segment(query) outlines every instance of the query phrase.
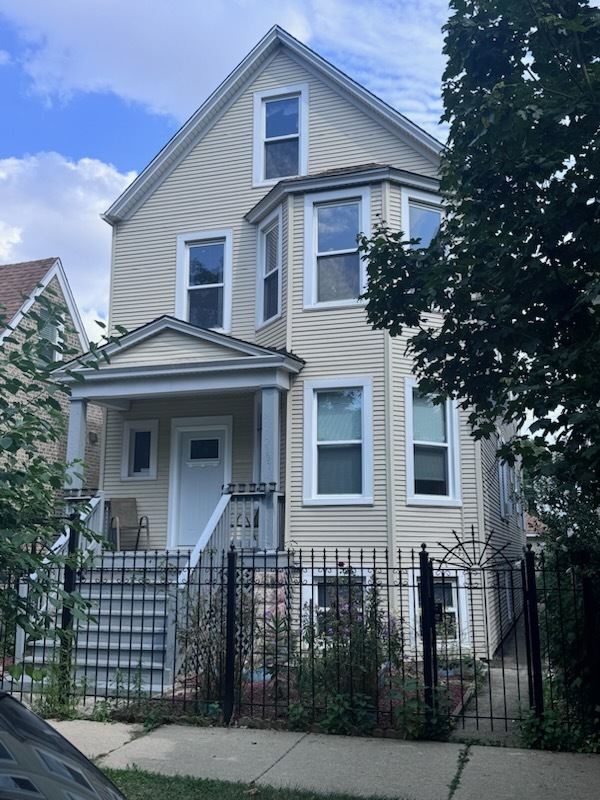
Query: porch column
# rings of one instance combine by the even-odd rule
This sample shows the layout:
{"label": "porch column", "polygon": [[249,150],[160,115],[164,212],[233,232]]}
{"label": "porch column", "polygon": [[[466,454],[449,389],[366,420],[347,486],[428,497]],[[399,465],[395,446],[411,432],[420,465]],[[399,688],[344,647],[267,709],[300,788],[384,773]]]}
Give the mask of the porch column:
{"label": "porch column", "polygon": [[[267,484],[267,490],[270,483],[278,486],[280,479],[280,394],[278,389],[274,387],[262,388],[261,399],[261,443],[260,466],[260,482]],[[264,515],[264,526],[262,526],[262,533],[267,547],[274,548],[278,547],[277,512],[274,492],[267,491],[265,496]]]}
{"label": "porch column", "polygon": [[[69,416],[68,433],[66,453],[66,460],[68,464],[76,460],[82,463],[85,459],[87,399],[71,399]],[[65,489],[72,492],[82,489],[84,485],[84,480],[82,464],[80,463],[68,467],[67,473],[71,478],[71,482],[65,484]]]}

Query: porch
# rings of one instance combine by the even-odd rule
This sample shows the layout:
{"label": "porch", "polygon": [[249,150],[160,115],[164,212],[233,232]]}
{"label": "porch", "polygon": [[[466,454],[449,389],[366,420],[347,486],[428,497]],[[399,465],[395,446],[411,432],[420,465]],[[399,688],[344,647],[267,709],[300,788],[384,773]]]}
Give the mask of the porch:
{"label": "porch", "polygon": [[[207,548],[226,549],[232,543],[242,548],[275,551],[284,543],[284,470],[286,427],[285,396],[304,362],[291,354],[251,344],[165,316],[121,338],[118,344],[108,345],[103,352],[109,360],[90,367],[85,360],[55,372],[56,379],[70,386],[72,395],[68,435],[67,460],[73,463],[68,490],[72,496],[85,495],[85,479],[81,465],[85,446],[87,405],[92,402],[105,408],[104,460],[101,481],[101,534],[121,550],[181,550],[201,552]],[[111,503],[129,498],[135,505],[137,518],[145,518],[149,524],[141,532],[129,523],[118,537]]]}

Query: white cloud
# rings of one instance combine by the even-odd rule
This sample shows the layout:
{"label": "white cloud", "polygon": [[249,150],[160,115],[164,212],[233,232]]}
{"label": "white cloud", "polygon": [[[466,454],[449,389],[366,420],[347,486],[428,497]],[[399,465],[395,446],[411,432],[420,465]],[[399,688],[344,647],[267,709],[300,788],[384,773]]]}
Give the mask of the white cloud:
{"label": "white cloud", "polygon": [[56,256],[60,257],[88,331],[93,338],[98,338],[98,330],[92,330],[94,320],[105,317],[108,300],[111,242],[111,229],[99,216],[135,177],[133,173],[123,175],[112,166],[93,159],[83,159],[73,162],[56,153],[43,153],[22,159],[12,158],[0,160],[0,258],[3,264]]}
{"label": "white cloud", "polygon": [[5,50],[0,50],[0,66],[8,65],[11,61],[10,53]]}
{"label": "white cloud", "polygon": [[226,2],[201,3],[196,0],[126,0],[52,0],[0,0],[0,10],[19,30],[29,46],[21,61],[36,90],[50,100],[77,92],[110,91],[129,101],[138,102],[153,112],[170,115],[180,121],[186,119],[217,86],[274,23],[282,26],[403,113],[412,104],[414,121],[434,131],[440,114],[439,85],[443,65],[441,27],[448,15],[447,0],[287,0],[279,0],[277,7],[269,0],[230,0]]}

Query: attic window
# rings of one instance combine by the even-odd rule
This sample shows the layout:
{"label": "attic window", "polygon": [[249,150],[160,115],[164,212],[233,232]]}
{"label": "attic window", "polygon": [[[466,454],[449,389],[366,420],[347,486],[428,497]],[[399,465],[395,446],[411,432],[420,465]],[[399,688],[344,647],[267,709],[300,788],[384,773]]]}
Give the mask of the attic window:
{"label": "attic window", "polygon": [[308,86],[303,84],[294,86],[282,87],[275,91],[256,92],[254,96],[254,157],[253,180],[254,184],[272,183],[282,178],[307,174],[308,135],[307,114]]}
{"label": "attic window", "polygon": [[56,346],[59,344],[62,325],[57,322],[55,318],[51,320],[50,312],[44,307],[39,310],[39,316],[44,323],[40,330],[40,337],[41,339],[39,351],[40,357],[45,363],[54,362],[61,360],[61,355]]}

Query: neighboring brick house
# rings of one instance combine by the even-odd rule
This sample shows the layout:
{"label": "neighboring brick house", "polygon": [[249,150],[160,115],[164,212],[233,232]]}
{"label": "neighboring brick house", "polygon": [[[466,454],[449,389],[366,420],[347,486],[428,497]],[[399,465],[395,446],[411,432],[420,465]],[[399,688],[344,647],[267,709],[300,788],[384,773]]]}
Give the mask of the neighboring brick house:
{"label": "neighboring brick house", "polygon": [[[38,260],[4,265],[0,265],[0,313],[3,317],[3,326],[0,332],[0,355],[5,346],[4,341],[9,333],[27,324],[25,316],[44,292],[65,310],[64,322],[59,331],[57,327],[49,324],[42,334],[52,343],[60,336],[69,348],[84,353],[89,349],[89,342],[59,257]],[[99,472],[102,424],[102,410],[97,406],[90,406],[88,410],[85,455],[87,487],[95,492],[99,484]],[[57,442],[40,442],[39,449],[50,461],[65,461],[67,451],[67,425],[64,433]],[[66,421],[68,420],[70,400],[65,395],[59,394],[58,398],[62,405]]]}

